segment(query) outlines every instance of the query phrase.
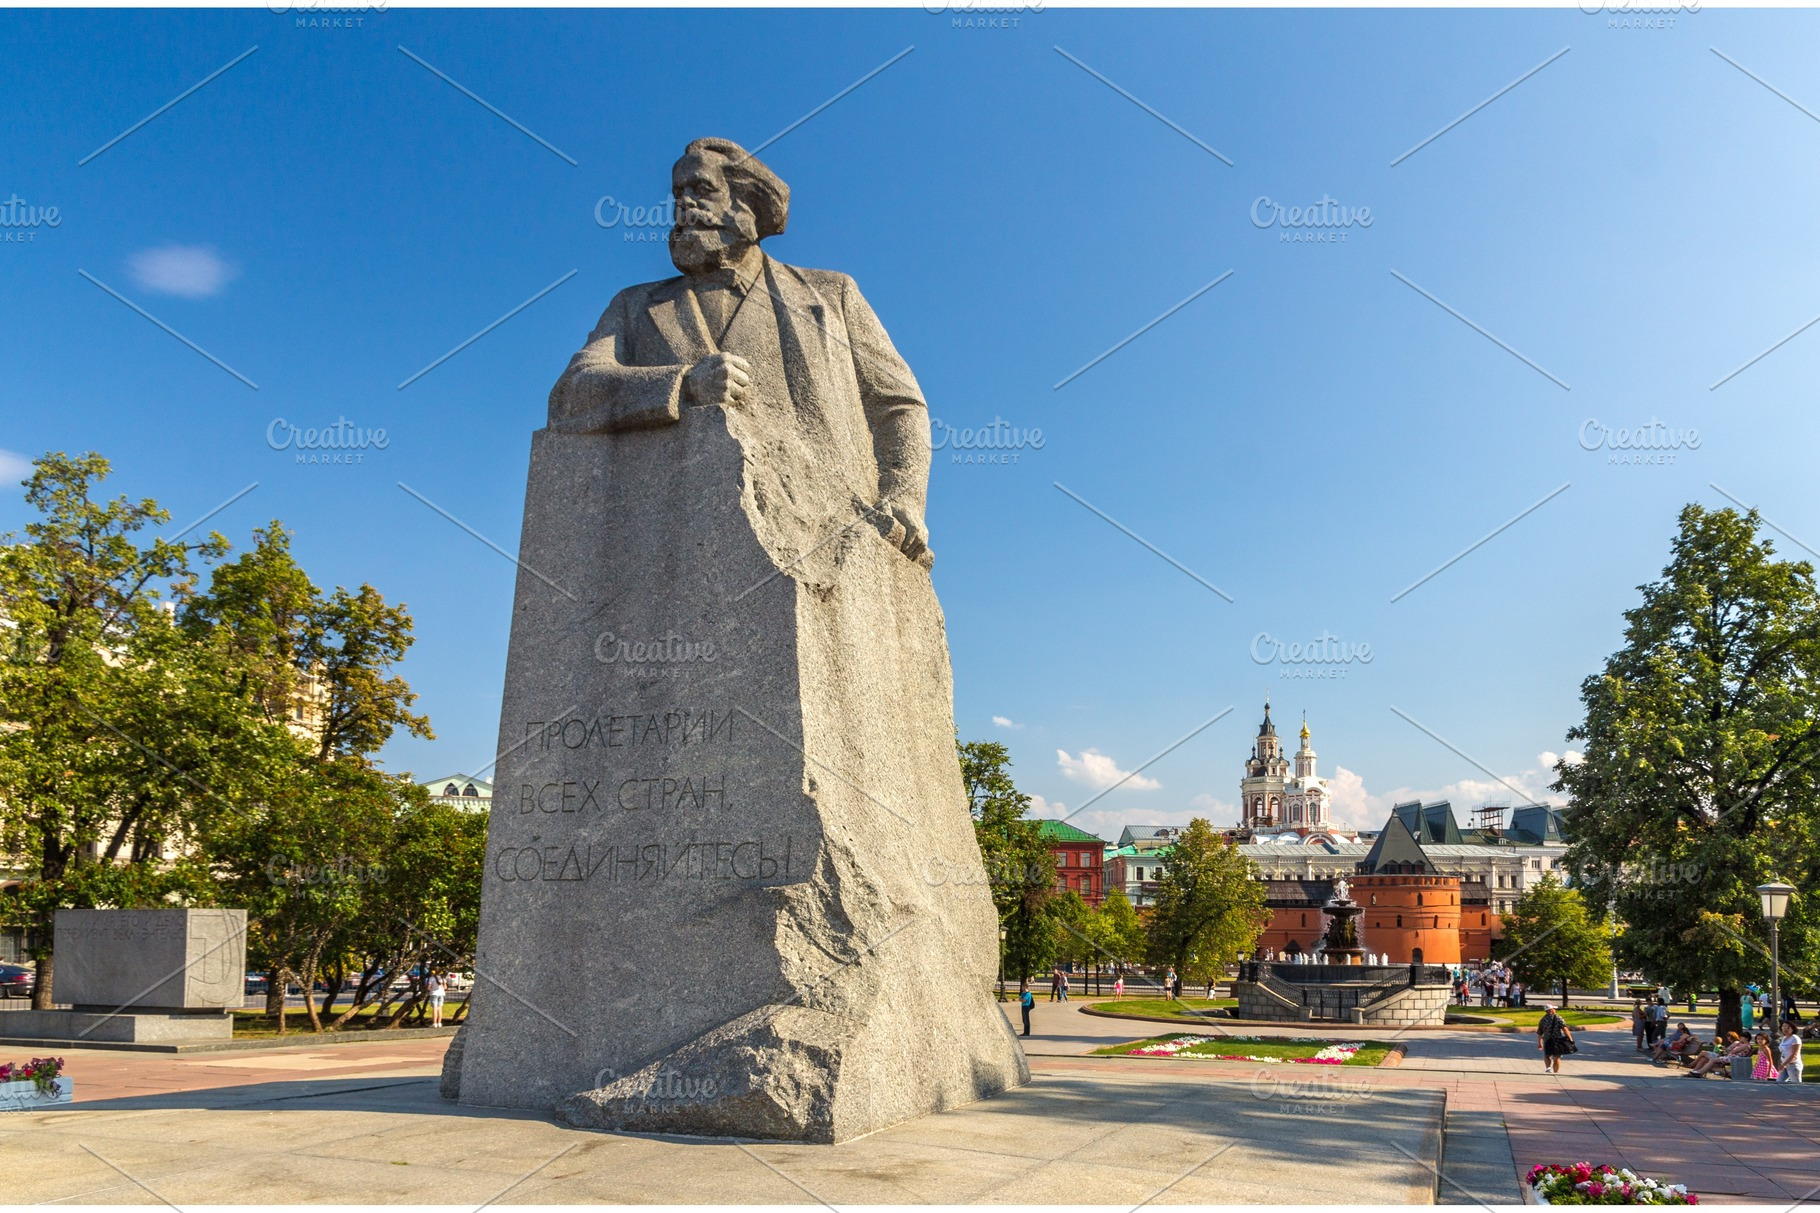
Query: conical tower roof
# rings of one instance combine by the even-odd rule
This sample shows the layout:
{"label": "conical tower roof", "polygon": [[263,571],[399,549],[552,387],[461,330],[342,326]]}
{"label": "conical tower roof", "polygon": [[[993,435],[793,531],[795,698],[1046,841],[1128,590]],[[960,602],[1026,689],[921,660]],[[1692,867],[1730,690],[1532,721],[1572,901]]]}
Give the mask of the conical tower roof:
{"label": "conical tower roof", "polygon": [[1393,871],[1429,873],[1435,871],[1420,843],[1400,818],[1393,815],[1386,823],[1366,858],[1357,865],[1357,872],[1362,875],[1376,874],[1389,869]]}

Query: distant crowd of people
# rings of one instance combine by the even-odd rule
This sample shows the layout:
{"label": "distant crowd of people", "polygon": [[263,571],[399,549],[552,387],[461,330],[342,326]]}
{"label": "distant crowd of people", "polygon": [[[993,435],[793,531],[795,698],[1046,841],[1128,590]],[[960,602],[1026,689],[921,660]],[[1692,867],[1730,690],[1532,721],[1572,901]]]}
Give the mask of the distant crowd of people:
{"label": "distant crowd of people", "polygon": [[1820,1027],[1805,1025],[1792,993],[1784,995],[1781,1021],[1773,1032],[1767,1029],[1771,1014],[1770,995],[1754,986],[1748,988],[1740,1007],[1743,1031],[1731,1030],[1706,1040],[1690,1030],[1685,1021],[1677,1022],[1672,1032],[1668,1030],[1669,1006],[1667,990],[1634,999],[1631,1014],[1635,1051],[1647,1054],[1654,1065],[1683,1065],[1687,1077],[1704,1077],[1718,1072],[1722,1077],[1749,1077],[1752,1081],[1796,1083],[1803,1081],[1803,1040],[1820,1038]]}
{"label": "distant crowd of people", "polygon": [[1522,982],[1516,980],[1509,968],[1497,961],[1488,965],[1470,970],[1462,966],[1454,970],[1453,978],[1454,994],[1457,1005],[1469,1006],[1476,997],[1481,1007],[1497,1006],[1519,1008],[1527,1006],[1527,992]]}

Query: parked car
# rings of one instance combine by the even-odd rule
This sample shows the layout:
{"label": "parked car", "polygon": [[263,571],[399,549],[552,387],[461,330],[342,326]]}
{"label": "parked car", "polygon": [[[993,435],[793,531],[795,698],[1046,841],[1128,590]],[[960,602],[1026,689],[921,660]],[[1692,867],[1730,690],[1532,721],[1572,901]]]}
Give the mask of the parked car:
{"label": "parked car", "polygon": [[268,989],[268,979],[265,974],[256,972],[249,972],[245,974],[244,989],[244,994],[248,996],[264,995]]}
{"label": "parked car", "polygon": [[30,997],[35,987],[35,968],[9,963],[0,963],[0,997]]}
{"label": "parked car", "polygon": [[469,972],[445,974],[445,985],[447,992],[451,995],[462,995],[471,991],[474,981],[473,974]]}

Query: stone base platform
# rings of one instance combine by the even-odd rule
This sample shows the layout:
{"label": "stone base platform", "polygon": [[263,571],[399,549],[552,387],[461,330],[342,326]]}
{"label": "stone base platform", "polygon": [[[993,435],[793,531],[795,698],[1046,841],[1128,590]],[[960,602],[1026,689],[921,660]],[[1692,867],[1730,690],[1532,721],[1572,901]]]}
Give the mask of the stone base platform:
{"label": "stone base platform", "polygon": [[[1443,1142],[1445,1091],[1375,1086],[1363,1097],[1329,1098],[1287,1079],[1332,1080],[1334,1075],[1239,1074],[1224,1081],[1155,1065],[1106,1061],[1101,1072],[1047,1073],[995,1099],[912,1120],[837,1146],[670,1138],[572,1129],[541,1114],[453,1105],[438,1098],[436,1077],[389,1077],[357,1070],[338,1080],[271,1081],[256,1068],[238,1085],[79,1102],[66,1109],[8,1116],[9,1201],[104,1204],[168,1202],[225,1205],[414,1203],[470,1206],[499,1198],[512,1205],[607,1204],[839,1206],[867,1204],[1160,1205],[1296,1204],[1345,1206],[1434,1203]],[[131,1181],[101,1159],[132,1169]]]}
{"label": "stone base platform", "polygon": [[99,1011],[72,1009],[19,1011],[0,1015],[0,1042],[11,1043],[63,1041],[89,1045],[203,1043],[232,1040],[233,1028],[232,1017],[223,1012],[201,1012]]}

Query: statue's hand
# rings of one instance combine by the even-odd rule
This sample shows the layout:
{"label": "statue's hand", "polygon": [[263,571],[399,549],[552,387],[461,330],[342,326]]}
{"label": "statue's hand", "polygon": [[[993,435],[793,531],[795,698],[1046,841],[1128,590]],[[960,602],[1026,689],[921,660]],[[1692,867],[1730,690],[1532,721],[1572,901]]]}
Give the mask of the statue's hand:
{"label": "statue's hand", "polygon": [[684,376],[685,393],[698,405],[730,407],[744,402],[750,394],[752,382],[750,367],[746,360],[734,354],[715,353],[701,359]]}
{"label": "statue's hand", "polygon": [[934,557],[927,544],[927,532],[921,509],[909,501],[886,497],[877,508],[881,518],[893,524],[885,537],[903,552],[905,556],[926,569],[932,565]]}

